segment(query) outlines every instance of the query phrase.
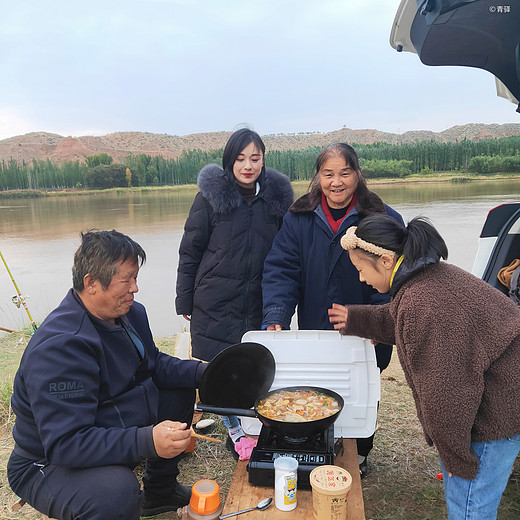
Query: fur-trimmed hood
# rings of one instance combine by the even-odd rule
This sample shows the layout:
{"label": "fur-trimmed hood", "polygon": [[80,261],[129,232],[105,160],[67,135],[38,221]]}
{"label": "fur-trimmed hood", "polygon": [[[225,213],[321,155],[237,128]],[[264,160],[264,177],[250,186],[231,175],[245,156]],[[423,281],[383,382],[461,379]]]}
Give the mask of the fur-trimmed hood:
{"label": "fur-trimmed hood", "polygon": [[[386,213],[386,209],[384,203],[378,195],[371,191],[364,185],[360,183],[358,187],[358,194],[356,204],[356,208],[360,216],[365,216],[374,213]],[[322,192],[321,187],[317,185],[312,188],[310,192],[304,195],[298,199],[290,206],[289,211],[293,213],[297,213],[310,212],[314,211],[321,202]]]}
{"label": "fur-trimmed hood", "polygon": [[[218,164],[209,164],[200,171],[197,182],[201,193],[216,213],[225,214],[240,206],[243,202],[234,177],[227,174]],[[262,198],[272,214],[282,216],[286,213],[293,200],[294,196],[290,182],[287,176],[271,168],[265,168],[257,180],[260,185],[258,196]]]}

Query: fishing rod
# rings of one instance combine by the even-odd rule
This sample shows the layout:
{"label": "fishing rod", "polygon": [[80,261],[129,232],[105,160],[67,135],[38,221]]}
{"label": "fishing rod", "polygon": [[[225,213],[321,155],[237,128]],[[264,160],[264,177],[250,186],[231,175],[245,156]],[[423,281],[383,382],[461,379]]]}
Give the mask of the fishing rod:
{"label": "fishing rod", "polygon": [[17,333],[19,332],[11,329],[10,329],[2,327],[0,327],[0,331],[2,331],[10,333]]}
{"label": "fishing rod", "polygon": [[22,304],[30,320],[33,331],[37,331],[37,327],[30,313],[27,305],[17,285],[11,272],[1,251],[0,252],[0,256],[4,264],[12,282],[17,292],[18,296],[16,300],[13,297],[13,302],[19,307],[20,302]]}

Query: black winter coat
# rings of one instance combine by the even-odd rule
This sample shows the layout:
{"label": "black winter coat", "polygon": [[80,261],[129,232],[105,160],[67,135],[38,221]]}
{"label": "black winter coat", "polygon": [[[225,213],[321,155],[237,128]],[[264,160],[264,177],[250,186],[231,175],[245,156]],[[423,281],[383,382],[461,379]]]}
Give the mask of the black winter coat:
{"label": "black winter coat", "polygon": [[257,180],[260,190],[252,202],[247,204],[240,194],[234,176],[228,174],[216,164],[209,164],[199,172],[198,182],[199,192],[196,196],[187,219],[179,251],[179,265],[177,274],[176,301],[177,314],[191,315],[191,330],[192,352],[195,357],[208,361],[225,348],[240,341],[246,331],[260,329],[262,314],[261,282],[264,260],[281,225],[283,217],[293,200],[293,192],[288,177],[268,167]]}

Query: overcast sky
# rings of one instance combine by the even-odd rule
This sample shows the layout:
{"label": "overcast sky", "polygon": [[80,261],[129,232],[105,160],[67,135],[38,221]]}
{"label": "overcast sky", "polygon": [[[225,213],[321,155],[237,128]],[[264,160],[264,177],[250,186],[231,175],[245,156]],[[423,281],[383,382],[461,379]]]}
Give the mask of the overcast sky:
{"label": "overcast sky", "polygon": [[513,103],[496,96],[494,77],[485,71],[463,67],[427,67],[412,53],[397,53],[389,44],[389,33],[400,0],[91,0],[87,2],[26,0],[14,3],[3,0],[0,12],[0,139],[35,131],[47,131],[66,136],[97,135],[121,131],[139,131],[177,135],[234,129],[244,122],[262,134],[337,130],[344,126],[355,129],[370,128],[393,132],[424,129],[439,131],[456,125],[474,122],[491,123],[520,122]]}

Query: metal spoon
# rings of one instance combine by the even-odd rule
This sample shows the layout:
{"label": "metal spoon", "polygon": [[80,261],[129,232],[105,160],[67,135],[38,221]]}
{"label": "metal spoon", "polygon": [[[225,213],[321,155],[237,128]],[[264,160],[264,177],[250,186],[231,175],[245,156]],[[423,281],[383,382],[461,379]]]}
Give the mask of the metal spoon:
{"label": "metal spoon", "polygon": [[273,498],[268,498],[259,502],[256,507],[254,507],[246,509],[240,511],[219,516],[219,520],[223,520],[223,519],[244,513],[252,511],[257,509],[259,510],[263,510],[267,509],[272,502]]}

